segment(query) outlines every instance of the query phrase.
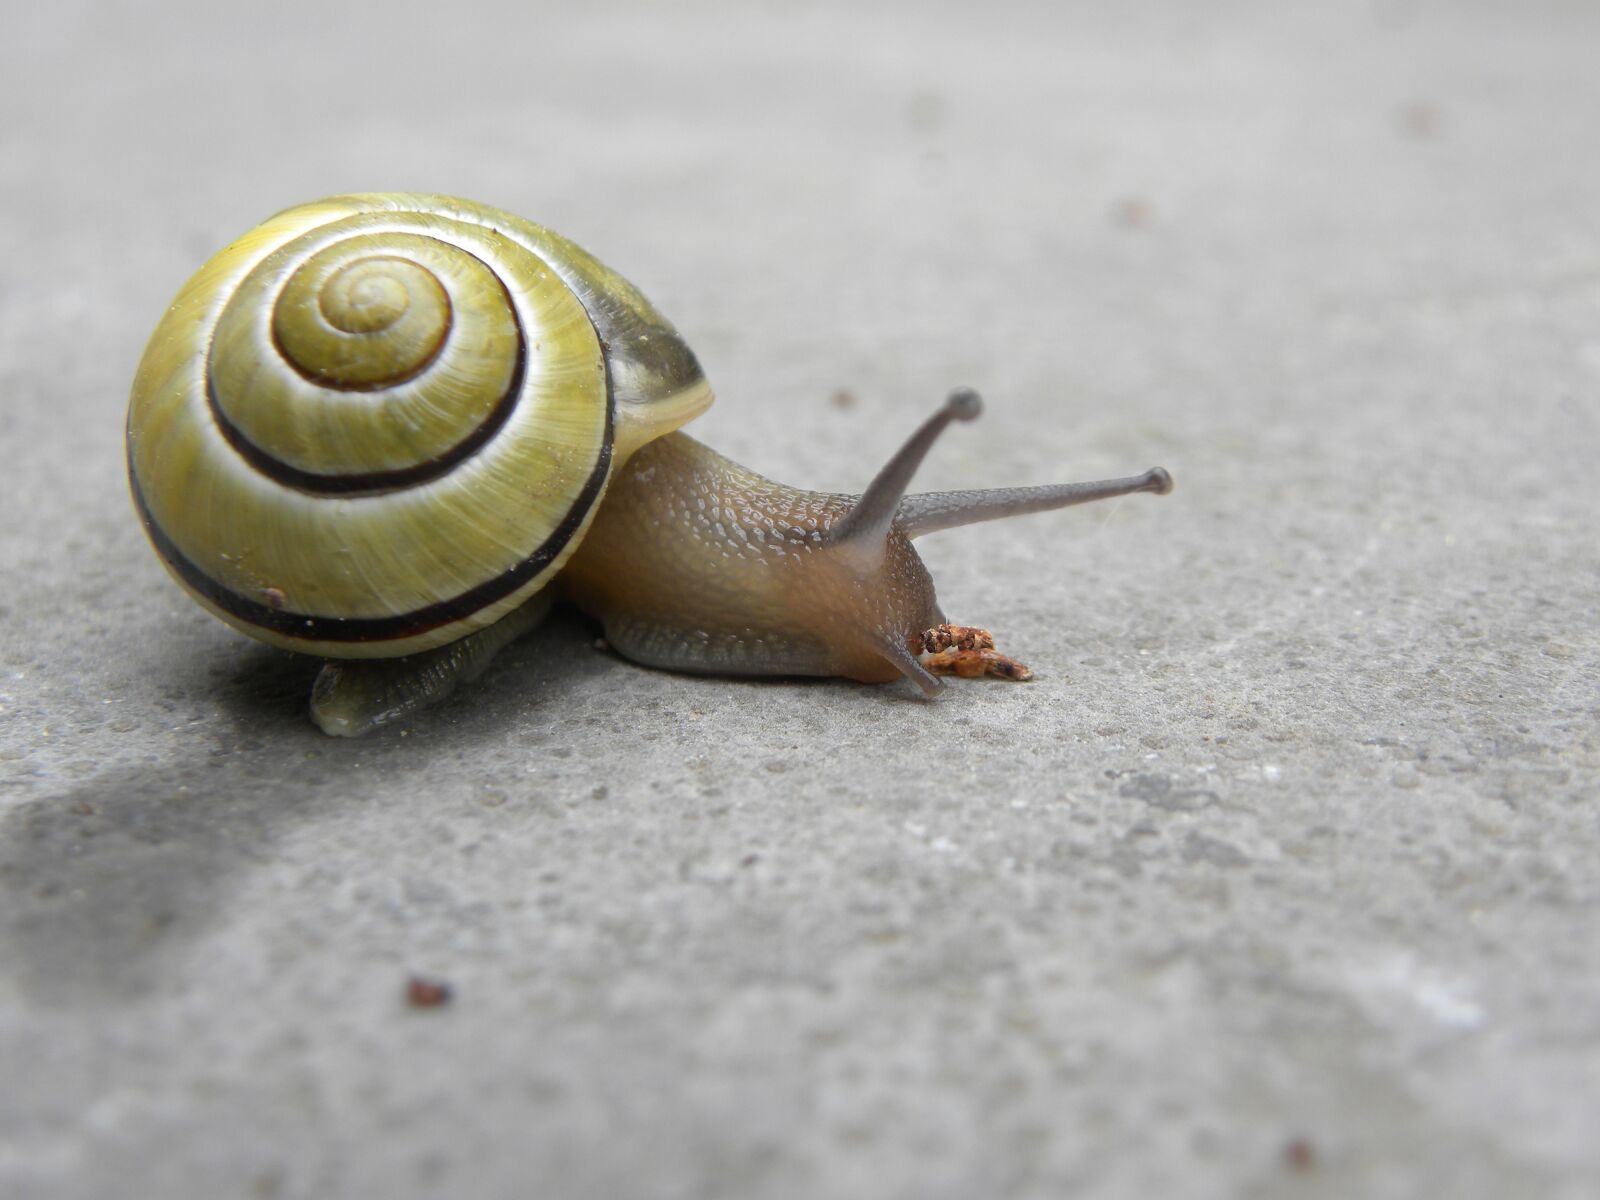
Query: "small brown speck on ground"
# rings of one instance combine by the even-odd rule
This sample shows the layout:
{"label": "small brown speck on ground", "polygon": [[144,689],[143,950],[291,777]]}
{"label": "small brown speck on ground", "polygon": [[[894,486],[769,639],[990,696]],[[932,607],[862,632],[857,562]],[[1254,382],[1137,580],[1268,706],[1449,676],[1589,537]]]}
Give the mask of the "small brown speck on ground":
{"label": "small brown speck on ground", "polygon": [[415,1008],[436,1008],[448,1005],[453,997],[453,989],[448,983],[412,975],[407,984],[406,997],[409,1006]]}
{"label": "small brown speck on ground", "polygon": [[1437,106],[1423,101],[1414,101],[1401,106],[1397,114],[1397,120],[1400,130],[1405,136],[1417,140],[1430,140],[1439,136],[1441,124],[1440,112]]}
{"label": "small brown speck on ground", "polygon": [[1283,1160],[1286,1167],[1295,1171],[1307,1171],[1315,1167],[1315,1150],[1308,1138],[1297,1137],[1288,1141],[1283,1148]]}
{"label": "small brown speck on ground", "polygon": [[1121,228],[1131,230],[1143,230],[1151,224],[1153,214],[1149,203],[1142,198],[1129,196],[1118,199],[1111,207],[1110,218],[1113,224]]}
{"label": "small brown speck on ground", "polygon": [[852,409],[857,405],[858,400],[854,392],[847,388],[842,387],[834,390],[830,396],[830,403],[835,409],[846,410]]}

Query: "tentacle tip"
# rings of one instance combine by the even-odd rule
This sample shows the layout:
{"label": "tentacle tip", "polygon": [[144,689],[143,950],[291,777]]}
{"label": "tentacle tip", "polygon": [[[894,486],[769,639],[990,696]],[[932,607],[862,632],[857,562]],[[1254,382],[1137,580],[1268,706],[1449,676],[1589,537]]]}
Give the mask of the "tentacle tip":
{"label": "tentacle tip", "polygon": [[1174,484],[1173,479],[1168,471],[1160,467],[1149,469],[1146,475],[1147,482],[1147,490],[1159,495],[1166,495],[1173,491]]}
{"label": "tentacle tip", "polygon": [[970,421],[976,419],[982,412],[983,403],[980,394],[973,388],[957,388],[950,392],[946,401],[946,410],[955,420]]}

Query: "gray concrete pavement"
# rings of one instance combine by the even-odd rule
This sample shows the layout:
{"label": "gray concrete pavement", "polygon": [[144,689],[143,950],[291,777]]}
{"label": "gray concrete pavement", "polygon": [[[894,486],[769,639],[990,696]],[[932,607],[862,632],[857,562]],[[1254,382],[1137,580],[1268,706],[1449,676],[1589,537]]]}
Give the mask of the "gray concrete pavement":
{"label": "gray concrete pavement", "polygon": [[[1595,1196],[1600,1178],[1600,590],[1594,534],[1600,437],[1600,11],[1590,4],[1172,4],[821,8],[813,6],[285,6],[247,19],[220,5],[67,6],[10,17],[0,49],[0,1128],[0,1195],[362,1197]],[[698,349],[721,397],[694,432],[764,474],[820,488],[856,488],[951,383],[979,385],[990,410],[936,449],[926,488],[1100,477],[1165,464],[1176,494],[938,535],[925,550],[951,615],[990,625],[1039,675],[1031,685],[961,685],[934,705],[902,687],[684,679],[624,664],[567,615],[519,645],[459,702],[364,743],[325,740],[302,715],[312,667],[234,636],[180,596],[142,540],[125,494],[120,428],[129,377],[162,305],[208,253],[276,208],[325,193],[378,188],[452,191],[515,210],[575,237],[644,287]],[[450,982],[452,1003],[420,1011],[402,993],[414,972]]]}

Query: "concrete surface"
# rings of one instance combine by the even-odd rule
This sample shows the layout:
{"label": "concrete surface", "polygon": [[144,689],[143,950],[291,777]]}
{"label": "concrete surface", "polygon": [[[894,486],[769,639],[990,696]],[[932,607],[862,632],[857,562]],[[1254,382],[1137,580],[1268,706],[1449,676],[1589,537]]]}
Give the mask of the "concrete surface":
{"label": "concrete surface", "polygon": [[[1589,3],[1170,3],[917,6],[282,6],[247,21],[229,5],[33,6],[8,13],[0,51],[0,706],[0,1194],[9,1197],[644,1197],[1329,1196],[1580,1197],[1600,1195],[1600,675],[1594,463],[1600,430],[1600,9]],[[558,618],[452,706],[359,745],[324,740],[302,716],[311,666],[245,642],[199,612],[167,581],[134,525],[119,464],[126,383],[162,305],[206,254],[281,205],[357,188],[429,188],[482,198],[553,224],[633,277],[698,347],[722,397],[697,432],[757,470],[816,487],[855,488],[951,383],[980,385],[990,413],[940,446],[921,480],[928,489],[1171,468],[1177,493],[935,537],[926,551],[951,613],[990,624],[1039,674],[1033,685],[964,685],[933,706],[905,687],[693,681],[638,669],[595,649],[582,622]],[[425,1011],[403,1001],[411,973],[449,981],[453,1002]]]}

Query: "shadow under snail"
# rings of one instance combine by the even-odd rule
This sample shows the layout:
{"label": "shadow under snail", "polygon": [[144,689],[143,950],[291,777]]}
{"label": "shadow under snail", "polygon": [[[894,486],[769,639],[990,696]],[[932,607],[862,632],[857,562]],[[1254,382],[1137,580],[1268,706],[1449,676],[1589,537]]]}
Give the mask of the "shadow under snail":
{"label": "shadow under snail", "polygon": [[944,674],[1029,677],[1026,667],[998,653],[985,630],[947,625],[912,539],[935,530],[1173,486],[1164,469],[1102,482],[905,495],[919,462],[948,423],[978,416],[978,394],[960,389],[908,439],[860,496],[803,491],[763,479],[676,430],[710,405],[713,395],[692,350],[635,287],[560,235],[494,208],[434,194],[368,194],[336,197],[286,210],[227,247],[190,279],[153,334],[133,384],[126,436],[134,505],[162,561],[199,603],[246,635],[328,659],[312,690],[312,717],[328,734],[357,735],[428,705],[482,671],[496,651],[538,623],[558,595],[599,620],[611,647],[640,664],[688,672],[736,675],[823,675],[880,683],[907,676],[933,697]]}

